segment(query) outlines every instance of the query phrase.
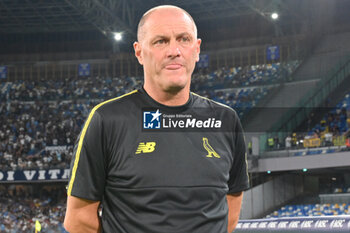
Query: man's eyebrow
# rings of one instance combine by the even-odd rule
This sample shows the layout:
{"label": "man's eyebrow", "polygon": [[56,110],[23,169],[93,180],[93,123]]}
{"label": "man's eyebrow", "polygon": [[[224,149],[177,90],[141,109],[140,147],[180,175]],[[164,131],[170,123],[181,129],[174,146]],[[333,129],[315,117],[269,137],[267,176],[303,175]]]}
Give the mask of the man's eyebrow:
{"label": "man's eyebrow", "polygon": [[[183,32],[178,34],[177,33],[176,38],[186,36],[188,36],[192,38],[194,37],[188,32]],[[162,35],[155,35],[152,39],[152,40],[159,39],[168,39],[169,37],[170,36]]]}
{"label": "man's eyebrow", "polygon": [[176,35],[177,39],[179,37],[188,36],[192,38],[194,37],[191,35],[191,34],[187,32],[182,32],[184,33],[180,33]]}
{"label": "man's eyebrow", "polygon": [[166,39],[170,37],[163,35],[155,35],[152,39],[152,40],[159,39]]}

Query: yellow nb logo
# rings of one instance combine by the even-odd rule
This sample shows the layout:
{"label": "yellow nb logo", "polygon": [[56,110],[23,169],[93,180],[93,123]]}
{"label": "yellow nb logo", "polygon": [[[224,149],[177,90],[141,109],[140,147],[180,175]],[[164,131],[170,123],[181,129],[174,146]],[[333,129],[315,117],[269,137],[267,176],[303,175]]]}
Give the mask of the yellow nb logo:
{"label": "yellow nb logo", "polygon": [[146,153],[150,153],[154,151],[155,150],[156,142],[149,142],[143,143],[145,142],[140,142],[136,151],[135,154]]}
{"label": "yellow nb logo", "polygon": [[203,147],[207,150],[208,154],[207,153],[206,157],[210,157],[210,158],[214,156],[214,157],[219,158],[220,158],[220,155],[209,145],[208,140],[206,137],[203,137]]}

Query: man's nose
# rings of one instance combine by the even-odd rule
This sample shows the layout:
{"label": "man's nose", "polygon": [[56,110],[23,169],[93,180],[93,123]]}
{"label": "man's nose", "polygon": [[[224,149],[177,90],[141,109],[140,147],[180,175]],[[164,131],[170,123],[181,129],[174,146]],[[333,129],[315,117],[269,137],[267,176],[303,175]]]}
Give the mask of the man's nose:
{"label": "man's nose", "polygon": [[170,42],[167,53],[167,57],[178,57],[182,54],[181,53],[179,46],[180,45],[176,42],[178,41],[173,41],[171,42]]}

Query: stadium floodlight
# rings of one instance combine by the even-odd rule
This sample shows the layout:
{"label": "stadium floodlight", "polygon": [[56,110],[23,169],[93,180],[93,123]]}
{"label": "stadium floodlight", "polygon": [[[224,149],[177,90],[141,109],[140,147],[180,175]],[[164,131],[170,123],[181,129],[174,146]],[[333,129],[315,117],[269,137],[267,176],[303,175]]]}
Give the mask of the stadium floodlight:
{"label": "stadium floodlight", "polygon": [[122,33],[121,32],[118,32],[114,33],[114,38],[117,42],[118,41],[122,40]]}
{"label": "stadium floodlight", "polygon": [[274,12],[271,14],[271,18],[274,20],[277,20],[279,16],[278,13]]}

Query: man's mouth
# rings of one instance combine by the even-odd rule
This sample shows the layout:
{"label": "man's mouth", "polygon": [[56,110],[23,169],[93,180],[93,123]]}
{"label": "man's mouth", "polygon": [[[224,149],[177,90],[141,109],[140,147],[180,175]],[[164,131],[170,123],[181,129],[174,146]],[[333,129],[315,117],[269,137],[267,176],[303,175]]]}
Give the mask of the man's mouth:
{"label": "man's mouth", "polygon": [[172,70],[176,70],[181,68],[183,66],[180,64],[169,64],[165,66],[165,69]]}

